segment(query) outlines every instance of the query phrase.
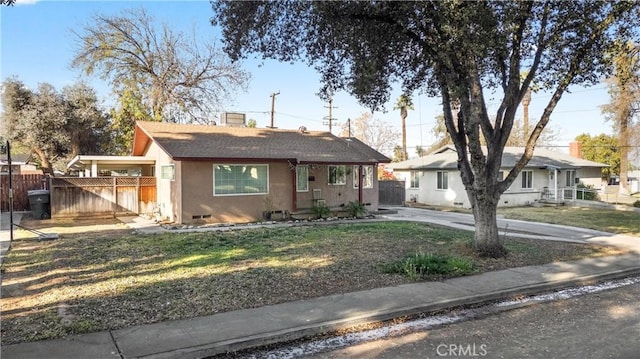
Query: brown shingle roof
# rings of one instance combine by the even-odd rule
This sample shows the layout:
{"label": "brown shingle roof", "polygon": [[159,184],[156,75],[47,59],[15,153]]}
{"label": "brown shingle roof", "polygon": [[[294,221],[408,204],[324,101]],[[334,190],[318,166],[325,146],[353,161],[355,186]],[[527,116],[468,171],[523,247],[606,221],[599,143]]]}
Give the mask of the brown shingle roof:
{"label": "brown shingle roof", "polygon": [[[550,166],[562,169],[568,169],[594,167],[608,167],[608,165],[587,160],[573,157],[566,154],[541,148],[535,148],[533,156],[524,168],[545,168]],[[443,148],[444,150],[437,153],[407,160],[402,162],[394,163],[390,167],[396,170],[441,169],[457,169],[457,155],[456,151],[449,148]],[[504,150],[501,164],[501,168],[513,168],[524,152],[524,147],[505,147]]]}
{"label": "brown shingle roof", "polygon": [[147,142],[144,137],[152,139],[172,158],[181,160],[192,159],[237,160],[291,160],[303,163],[390,163],[388,158],[356,139],[345,139],[337,137],[327,132],[309,131],[304,132],[289,130],[237,127],[191,125],[137,121],[133,152],[134,156],[143,154]]}

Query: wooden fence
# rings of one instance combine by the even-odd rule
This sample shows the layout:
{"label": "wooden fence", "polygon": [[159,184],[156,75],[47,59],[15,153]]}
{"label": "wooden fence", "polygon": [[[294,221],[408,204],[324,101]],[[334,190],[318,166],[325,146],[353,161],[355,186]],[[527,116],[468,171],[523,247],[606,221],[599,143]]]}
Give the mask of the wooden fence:
{"label": "wooden fence", "polygon": [[405,181],[399,181],[386,180],[382,181],[379,181],[379,203],[382,205],[403,205],[405,202]]}
{"label": "wooden fence", "polygon": [[51,213],[53,218],[68,217],[103,216],[114,216],[120,214],[135,214],[152,213],[156,205],[156,182],[155,177],[53,177],[51,181]]}
{"label": "wooden fence", "polygon": [[[48,189],[48,177],[40,174],[12,174],[13,196],[13,211],[29,211],[30,209],[28,195],[28,191],[40,189]],[[5,212],[10,210],[9,191],[9,174],[0,175],[0,211]]]}

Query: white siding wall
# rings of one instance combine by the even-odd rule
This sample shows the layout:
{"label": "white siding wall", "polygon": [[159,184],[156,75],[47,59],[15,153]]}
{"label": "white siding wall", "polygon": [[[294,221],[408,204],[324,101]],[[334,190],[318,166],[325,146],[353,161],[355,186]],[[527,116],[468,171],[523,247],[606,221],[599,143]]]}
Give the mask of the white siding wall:
{"label": "white siding wall", "polygon": [[[460,206],[466,208],[470,208],[470,203],[458,171],[456,170],[448,170],[448,190],[437,190],[437,170],[422,171],[419,178],[420,186],[418,189],[410,188],[411,180],[410,172],[406,171],[395,171],[394,174],[405,181],[406,187],[406,201],[411,202],[414,197],[416,202],[434,205],[451,207]],[[533,171],[533,175],[532,188],[522,188],[522,173],[520,173],[509,189],[502,195],[498,205],[501,206],[523,206],[531,204],[541,198],[541,194],[545,188],[554,185],[549,183],[549,171],[545,169],[527,169]],[[558,185],[558,189],[564,184],[562,175],[558,175],[561,181]],[[505,169],[505,178],[509,171]]]}
{"label": "white siding wall", "polygon": [[600,168],[583,168],[576,171],[576,177],[580,179],[580,181],[586,185],[590,185],[599,190],[602,185],[601,170]]}
{"label": "white siding wall", "polygon": [[156,179],[157,203],[160,214],[161,217],[170,221],[176,221],[177,208],[174,208],[174,201],[171,199],[176,197],[175,190],[175,182],[180,178],[178,164],[176,164],[175,173],[175,178],[173,181],[161,178],[161,169],[163,165],[173,164],[173,162],[169,156],[163,150],[159,148],[155,142],[152,142],[146,154],[147,157],[153,157],[156,161],[156,166],[155,173]]}

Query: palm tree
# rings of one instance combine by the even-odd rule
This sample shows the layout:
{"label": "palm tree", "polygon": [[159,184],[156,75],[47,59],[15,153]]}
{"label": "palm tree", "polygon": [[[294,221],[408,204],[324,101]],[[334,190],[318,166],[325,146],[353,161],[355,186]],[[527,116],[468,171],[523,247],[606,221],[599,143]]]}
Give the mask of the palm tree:
{"label": "palm tree", "polygon": [[[522,98],[521,103],[523,107],[523,121],[522,146],[526,145],[529,135],[529,106],[531,102],[532,94],[536,92],[541,88],[538,85],[532,82]],[[521,79],[527,78],[528,71],[523,71],[521,74]]]}
{"label": "palm tree", "polygon": [[402,94],[398,99],[394,107],[394,110],[400,109],[400,114],[402,125],[402,156],[401,160],[407,160],[408,158],[407,148],[406,141],[406,118],[408,114],[408,110],[413,110],[413,104],[411,98],[405,94]]}

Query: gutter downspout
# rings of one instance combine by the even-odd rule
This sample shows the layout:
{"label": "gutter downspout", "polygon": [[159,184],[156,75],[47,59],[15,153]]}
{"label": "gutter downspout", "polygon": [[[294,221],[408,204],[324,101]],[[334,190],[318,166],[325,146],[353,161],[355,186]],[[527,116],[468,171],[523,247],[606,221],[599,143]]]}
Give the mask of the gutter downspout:
{"label": "gutter downspout", "polygon": [[363,174],[363,167],[362,165],[358,165],[358,200],[361,205],[363,202]]}
{"label": "gutter downspout", "polygon": [[558,203],[558,191],[557,193],[558,187],[557,185],[558,181],[558,170],[555,166],[554,169],[554,195],[556,206]]}
{"label": "gutter downspout", "polygon": [[294,170],[295,171],[291,171],[292,173],[292,212],[298,211],[297,210],[297,165]]}

